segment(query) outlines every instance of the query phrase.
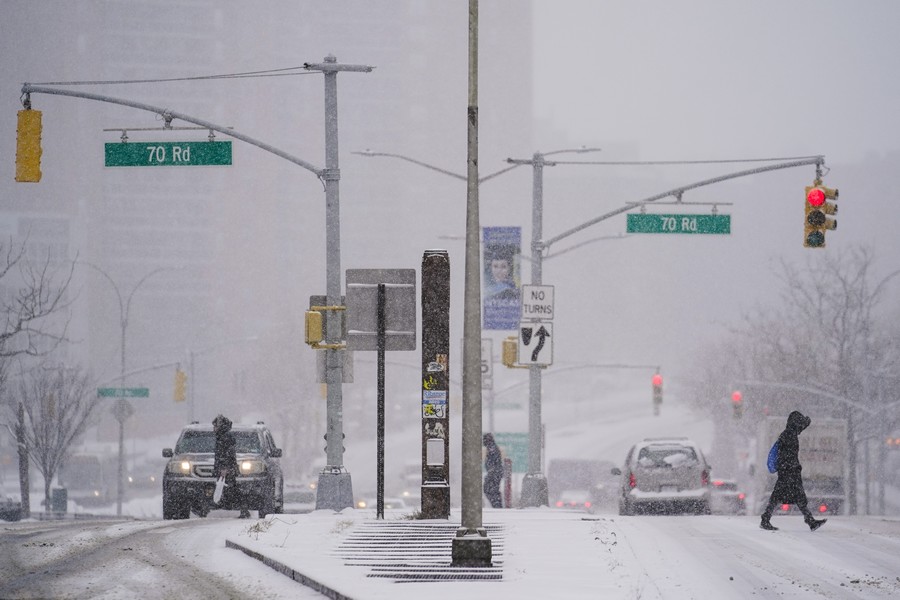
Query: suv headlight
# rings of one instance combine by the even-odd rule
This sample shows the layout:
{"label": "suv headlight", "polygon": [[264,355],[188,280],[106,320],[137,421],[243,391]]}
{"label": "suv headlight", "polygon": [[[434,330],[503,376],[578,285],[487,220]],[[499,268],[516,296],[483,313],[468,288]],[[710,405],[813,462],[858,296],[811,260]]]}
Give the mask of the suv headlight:
{"label": "suv headlight", "polygon": [[264,462],[260,460],[248,459],[239,461],[240,475],[254,475],[264,473],[266,472],[266,466]]}
{"label": "suv headlight", "polygon": [[193,466],[191,462],[186,460],[173,460],[169,462],[167,468],[168,472],[175,474],[186,475],[190,474]]}

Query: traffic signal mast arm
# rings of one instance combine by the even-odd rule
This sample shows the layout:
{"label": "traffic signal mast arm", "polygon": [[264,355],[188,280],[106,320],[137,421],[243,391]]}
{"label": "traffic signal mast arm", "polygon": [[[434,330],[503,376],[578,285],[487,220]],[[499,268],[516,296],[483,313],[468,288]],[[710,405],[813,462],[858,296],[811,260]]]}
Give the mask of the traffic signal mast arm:
{"label": "traffic signal mast arm", "polygon": [[181,113],[167,109],[129,100],[77,91],[41,86],[37,86],[25,83],[22,88],[22,93],[26,99],[22,102],[26,108],[30,108],[30,93],[40,93],[67,96],[121,105],[154,113],[163,117],[167,122],[174,118],[212,130],[245,142],[285,159],[314,173],[324,183],[325,170],[268,144],[250,137],[232,129]]}
{"label": "traffic signal mast arm", "polygon": [[[741,171],[724,175],[690,184],[661,193],[627,205],[585,222],[554,237],[544,240],[536,240],[544,250],[548,248],[553,244],[589,227],[614,216],[633,209],[637,206],[651,203],[664,198],[671,197],[680,198],[683,193],[690,190],[737,178],[770,171],[809,165],[816,165],[818,173],[824,164],[824,155],[810,157]],[[601,164],[599,163],[583,163],[587,164]]]}

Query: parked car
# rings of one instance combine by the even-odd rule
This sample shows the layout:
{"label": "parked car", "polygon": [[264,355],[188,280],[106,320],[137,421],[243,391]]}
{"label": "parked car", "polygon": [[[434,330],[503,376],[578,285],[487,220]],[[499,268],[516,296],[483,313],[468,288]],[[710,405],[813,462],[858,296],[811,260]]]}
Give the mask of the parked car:
{"label": "parked car", "polygon": [[[604,460],[577,458],[555,458],[550,460],[547,475],[550,507],[571,507],[571,502],[581,504],[581,508],[593,512],[599,509],[608,509],[613,507],[617,496],[618,480],[609,473],[614,466],[612,462]],[[572,495],[585,496],[582,500],[575,499]]]}
{"label": "parked car", "polygon": [[[228,504],[225,498],[219,506],[213,503],[213,495],[218,477],[213,471],[214,463],[215,436],[211,425],[204,425],[194,422],[182,430],[174,448],[164,448],[161,455],[169,459],[163,475],[163,519],[187,519],[192,511],[203,518],[213,509],[225,509],[236,510],[242,508],[237,504]],[[272,433],[261,420],[254,425],[234,425],[231,430],[235,439],[235,447],[239,469],[237,484],[249,509],[258,511],[260,518],[283,511],[283,477],[279,459],[282,455],[282,450],[276,446]]]}
{"label": "parked car", "polygon": [[283,512],[292,514],[301,513],[307,513],[316,509],[316,497],[317,493],[315,487],[308,485],[285,485],[283,496]]}
{"label": "parked car", "polygon": [[551,505],[556,508],[574,510],[581,510],[590,512],[593,505],[590,499],[590,494],[589,490],[579,489],[573,489],[569,490],[564,490],[559,493],[556,499]]}
{"label": "parked car", "polygon": [[[383,505],[384,509],[404,509],[408,508],[407,504],[402,498],[396,497],[386,497],[383,498]],[[377,509],[377,496],[373,494],[359,499],[356,503],[356,508],[361,509]]]}
{"label": "parked car", "polygon": [[688,512],[698,514],[710,514],[710,497],[709,474],[711,468],[697,444],[687,438],[647,438],[634,445],[627,454],[623,469],[613,468],[611,473],[621,476],[620,495],[618,501],[619,515],[653,512],[671,514]]}
{"label": "parked car", "polygon": [[743,515],[747,514],[745,493],[739,490],[738,484],[735,480],[727,479],[714,479],[712,483],[710,498],[710,509],[713,514]]}

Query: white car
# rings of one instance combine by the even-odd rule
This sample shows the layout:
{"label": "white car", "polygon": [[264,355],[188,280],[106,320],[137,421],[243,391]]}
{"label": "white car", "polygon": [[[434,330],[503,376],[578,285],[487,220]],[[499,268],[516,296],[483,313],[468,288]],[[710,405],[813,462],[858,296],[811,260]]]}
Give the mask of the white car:
{"label": "white car", "polygon": [[687,438],[647,438],[636,444],[628,451],[623,470],[616,468],[611,473],[622,476],[619,502],[619,515],[652,512],[667,514],[680,513],[710,514],[710,466],[697,444]]}

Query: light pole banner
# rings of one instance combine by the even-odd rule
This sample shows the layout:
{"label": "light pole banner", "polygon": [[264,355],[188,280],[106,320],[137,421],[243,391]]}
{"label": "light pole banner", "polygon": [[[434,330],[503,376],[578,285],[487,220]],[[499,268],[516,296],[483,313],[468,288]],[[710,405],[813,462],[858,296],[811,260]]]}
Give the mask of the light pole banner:
{"label": "light pole banner", "polygon": [[502,330],[515,330],[518,326],[520,314],[520,271],[521,227],[483,227],[483,329]]}

